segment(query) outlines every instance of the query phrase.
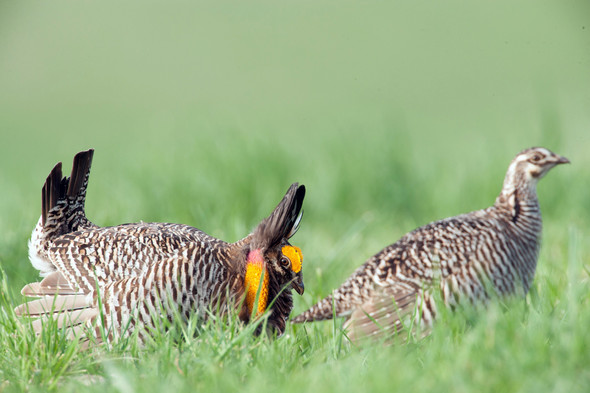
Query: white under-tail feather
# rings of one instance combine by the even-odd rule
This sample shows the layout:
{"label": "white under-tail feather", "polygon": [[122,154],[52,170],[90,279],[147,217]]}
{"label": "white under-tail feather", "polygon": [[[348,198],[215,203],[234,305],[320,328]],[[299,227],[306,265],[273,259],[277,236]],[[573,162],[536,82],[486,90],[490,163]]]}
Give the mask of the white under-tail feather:
{"label": "white under-tail feather", "polygon": [[42,250],[43,230],[42,217],[40,217],[37,224],[32,232],[31,237],[28,243],[29,254],[29,258],[34,268],[37,269],[42,277],[45,277],[51,273],[56,271],[56,267],[48,260],[41,255],[40,250]]}

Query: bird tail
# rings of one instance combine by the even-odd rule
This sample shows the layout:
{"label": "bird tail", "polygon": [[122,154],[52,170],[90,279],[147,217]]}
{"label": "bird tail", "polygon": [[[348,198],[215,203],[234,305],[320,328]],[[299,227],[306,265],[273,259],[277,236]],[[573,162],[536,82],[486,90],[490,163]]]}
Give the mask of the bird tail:
{"label": "bird tail", "polygon": [[41,222],[46,239],[59,236],[92,225],[86,218],[84,209],[86,193],[91,166],[94,150],[79,152],[74,158],[70,177],[62,177],[61,162],[56,165],[50,173],[42,189],[42,207]]}
{"label": "bird tail", "polygon": [[[334,306],[336,306],[336,310],[338,305],[334,303],[334,297],[330,295],[319,302],[304,312],[293,318],[291,320],[292,323],[299,323],[317,321],[332,319],[335,315],[334,310]],[[338,316],[338,313],[335,314]]]}
{"label": "bird tail", "polygon": [[46,248],[47,242],[65,234],[85,228],[96,227],[86,218],[84,208],[87,185],[94,151],[90,150],[78,153],[74,158],[73,165],[70,177],[63,177],[61,161],[54,167],[47,178],[42,189],[42,207],[41,216],[33,231],[29,245],[29,258],[34,267],[40,271],[43,277],[56,270],[46,258]]}
{"label": "bird tail", "polygon": [[333,291],[332,294],[323,299],[306,311],[293,318],[290,322],[297,323],[326,320],[335,317],[340,317],[349,316],[355,308],[359,306],[369,299],[373,294],[372,283],[370,278],[366,273],[366,264],[361,266],[338,288]]}

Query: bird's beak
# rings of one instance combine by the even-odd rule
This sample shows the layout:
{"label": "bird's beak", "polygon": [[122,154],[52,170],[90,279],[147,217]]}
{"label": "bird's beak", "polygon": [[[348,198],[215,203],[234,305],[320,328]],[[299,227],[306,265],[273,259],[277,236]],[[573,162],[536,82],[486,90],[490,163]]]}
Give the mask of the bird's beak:
{"label": "bird's beak", "polygon": [[555,164],[563,164],[570,163],[569,159],[568,159],[565,157],[558,155],[556,155],[555,160]]}
{"label": "bird's beak", "polygon": [[292,285],[293,289],[300,295],[303,295],[304,291],[304,286],[302,272],[301,270],[298,274],[297,272],[296,278],[293,280]]}

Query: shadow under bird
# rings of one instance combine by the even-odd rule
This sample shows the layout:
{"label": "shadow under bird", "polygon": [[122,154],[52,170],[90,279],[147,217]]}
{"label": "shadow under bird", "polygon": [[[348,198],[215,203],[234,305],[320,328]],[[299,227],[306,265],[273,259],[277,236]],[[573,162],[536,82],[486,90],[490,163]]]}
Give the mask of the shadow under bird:
{"label": "shadow under bird", "polygon": [[86,218],[84,209],[86,192],[93,153],[92,149],[75,155],[70,178],[62,177],[61,162],[53,168],[42,189],[42,214],[29,242],[29,258],[44,280],[26,285],[21,294],[41,298],[18,306],[15,310],[17,314],[39,317],[31,323],[36,331],[40,332],[46,320],[52,318],[72,335],[94,331],[98,342],[120,336],[127,337],[136,329],[141,340],[145,339],[151,329],[155,329],[159,318],[171,319],[178,315],[186,319],[194,313],[206,319],[210,310],[222,314],[235,313],[245,323],[269,310],[268,328],[282,335],[293,304],[291,288],[300,294],[304,291],[301,250],[289,243],[289,238],[294,235],[300,224],[305,187],[294,183],[268,218],[264,219],[251,234],[233,244],[214,238],[195,228],[186,225],[163,223],[138,223],[99,228]]}
{"label": "shadow under bird", "polygon": [[293,323],[324,320],[335,317],[346,317],[345,328],[351,341],[369,337],[389,337],[408,329],[412,321],[419,322],[425,335],[437,315],[434,293],[438,290],[445,305],[452,307],[465,300],[474,304],[487,302],[491,296],[526,295],[532,283],[538,258],[542,228],[541,214],[536,190],[537,182],[555,166],[570,161],[544,148],[537,147],[524,150],[515,157],[508,168],[502,189],[493,206],[488,208],[434,222],[410,232],[369,259],[329,296],[293,319]]}

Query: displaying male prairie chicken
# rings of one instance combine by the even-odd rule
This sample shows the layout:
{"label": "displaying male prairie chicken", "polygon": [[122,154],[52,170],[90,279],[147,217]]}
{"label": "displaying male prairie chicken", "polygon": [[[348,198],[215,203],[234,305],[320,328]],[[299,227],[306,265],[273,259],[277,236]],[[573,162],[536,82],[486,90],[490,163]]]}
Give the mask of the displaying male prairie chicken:
{"label": "displaying male prairie chicken", "polygon": [[464,299],[473,303],[486,302],[493,291],[499,296],[512,294],[525,295],[530,287],[535,271],[540,244],[542,224],[536,189],[537,181],[556,165],[570,162],[566,159],[544,148],[531,148],[518,153],[509,166],[502,189],[493,206],[485,209],[434,222],[410,232],[369,259],[329,296],[292,320],[296,323],[329,319],[334,316],[347,318],[345,326],[352,341],[362,337],[386,337],[406,329],[412,318],[421,324],[425,334],[436,316],[436,308],[433,295],[438,289],[445,304],[452,307]]}
{"label": "displaying male prairie chicken", "polygon": [[17,306],[16,314],[40,317],[32,323],[35,330],[40,331],[46,319],[51,318],[72,333],[87,332],[92,325],[99,341],[112,337],[127,336],[137,329],[141,340],[164,318],[171,319],[176,315],[186,318],[195,313],[205,319],[210,311],[225,314],[233,311],[245,322],[269,309],[268,326],[280,334],[284,331],[286,321],[292,309],[291,288],[303,294],[302,257],[300,249],[289,244],[288,240],[298,229],[306,187],[293,184],[270,216],[262,221],[250,235],[232,244],[215,238],[187,225],[158,223],[139,223],[99,228],[86,218],[84,210],[85,198],[93,151],[89,150],[75,155],[71,176],[62,178],[61,162],[53,168],[42,189],[42,213],[29,244],[29,259],[44,278],[41,282],[25,285],[21,294],[42,298]]}

